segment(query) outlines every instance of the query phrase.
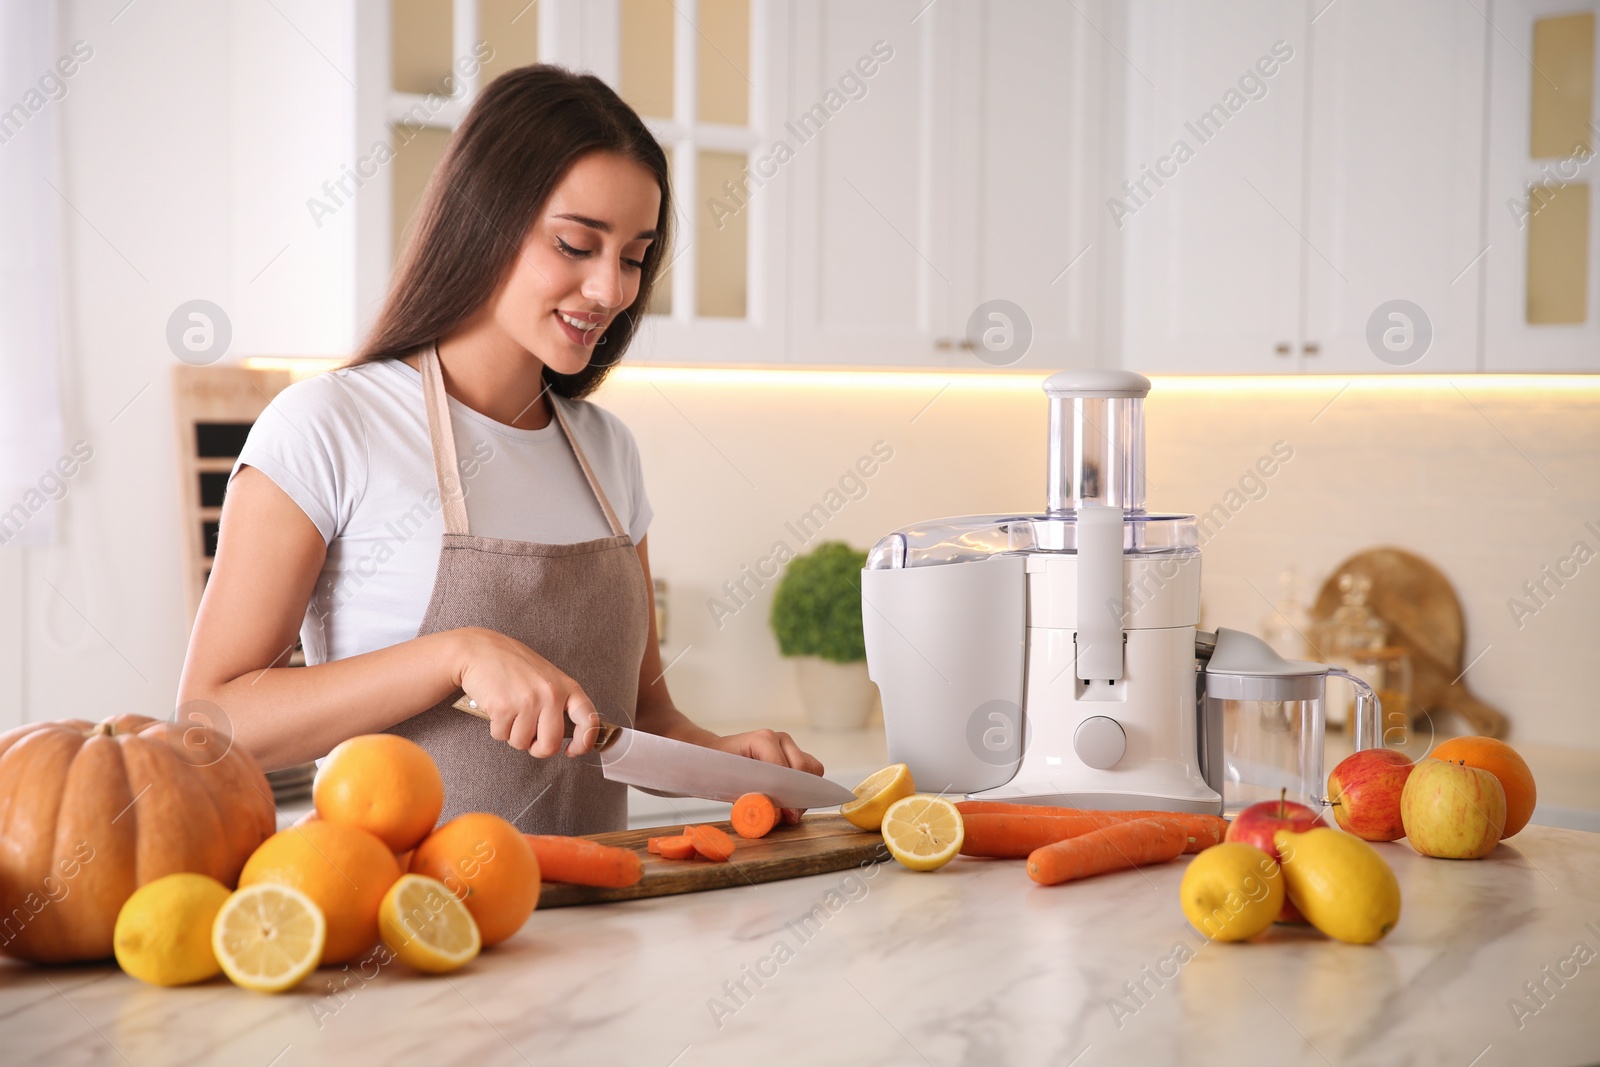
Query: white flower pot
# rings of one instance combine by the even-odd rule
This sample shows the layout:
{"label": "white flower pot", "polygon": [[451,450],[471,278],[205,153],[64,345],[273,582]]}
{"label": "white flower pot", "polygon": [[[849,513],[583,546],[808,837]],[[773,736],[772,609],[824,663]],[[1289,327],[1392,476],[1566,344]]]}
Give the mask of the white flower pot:
{"label": "white flower pot", "polygon": [[838,663],[815,656],[793,657],[804,711],[808,724],[819,731],[849,731],[863,729],[873,710],[877,687],[869,678],[865,661]]}

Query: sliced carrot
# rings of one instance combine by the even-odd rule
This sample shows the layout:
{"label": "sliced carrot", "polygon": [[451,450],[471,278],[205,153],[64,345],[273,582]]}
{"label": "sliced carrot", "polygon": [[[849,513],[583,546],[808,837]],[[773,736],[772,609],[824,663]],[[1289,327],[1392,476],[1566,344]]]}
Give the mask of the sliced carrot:
{"label": "sliced carrot", "polygon": [[642,862],[633,849],[604,845],[579,837],[525,834],[525,838],[539,860],[541,878],[550,881],[611,888],[620,888],[636,884],[642,878]]}
{"label": "sliced carrot", "polygon": [[1041,885],[1053,885],[1106,872],[1133,868],[1171,861],[1184,852],[1187,836],[1181,827],[1154,818],[1121,822],[1037,848],[1028,856],[1027,866],[1029,877]]}
{"label": "sliced carrot", "polygon": [[730,861],[736,846],[730,837],[718,828],[710,825],[699,825],[686,828],[685,834],[691,841],[694,849],[702,856],[708,859],[720,862]]}
{"label": "sliced carrot", "polygon": [[733,804],[731,818],[732,827],[742,838],[753,839],[764,837],[776,824],[779,816],[778,808],[768,796],[758,793],[746,793]]}
{"label": "sliced carrot", "polygon": [[658,855],[660,854],[660,843],[667,838],[659,837],[655,837],[647,839],[647,852]]}
{"label": "sliced carrot", "polygon": [[697,853],[693,842],[689,836],[684,835],[673,837],[666,837],[655,839],[658,844],[657,853],[665,859],[678,860],[686,860],[694,857]]}
{"label": "sliced carrot", "polygon": [[961,801],[956,803],[967,827],[967,839],[963,846],[963,855],[1023,858],[1032,850],[1022,847],[1022,842],[1035,839],[1026,837],[1004,851],[993,851],[992,848],[1005,848],[1005,836],[1009,831],[999,829],[1000,824],[988,823],[996,829],[986,836],[981,831],[978,843],[972,841],[972,816],[1065,820],[1057,824],[1041,824],[1041,827],[1017,831],[1024,834],[1043,834],[1042,825],[1054,825],[1058,835],[1055,841],[1079,835],[1090,830],[1139,819],[1158,819],[1184,828],[1188,839],[1185,852],[1197,853],[1223,840],[1228,825],[1220,816],[1162,811],[1106,811],[988,801]]}

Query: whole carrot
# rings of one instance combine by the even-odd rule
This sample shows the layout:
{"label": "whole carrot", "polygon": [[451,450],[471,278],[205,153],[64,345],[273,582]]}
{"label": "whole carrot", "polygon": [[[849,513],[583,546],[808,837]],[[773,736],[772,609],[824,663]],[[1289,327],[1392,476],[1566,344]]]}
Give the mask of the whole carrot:
{"label": "whole carrot", "polygon": [[[1020,858],[1032,850],[1022,847],[1022,841],[1035,840],[1042,844],[1078,835],[1092,829],[1140,819],[1159,819],[1183,827],[1188,838],[1185,852],[1196,853],[1222,841],[1227,829],[1228,821],[1218,816],[1189,813],[1150,811],[1110,811],[986,801],[963,801],[956,804],[968,828],[968,838],[963,847],[963,854],[1004,858]],[[1026,823],[1022,834],[1044,834],[1046,826],[1054,827],[1055,836],[1047,840],[1025,836],[1016,844],[1008,847],[1004,830],[994,830],[986,837],[981,830],[978,843],[971,842],[971,829],[974,817],[987,817],[984,822],[993,828],[1000,825],[989,821],[995,818],[1062,820],[1054,823],[1040,824]],[[968,847],[985,850],[968,852]]]}
{"label": "whole carrot", "polygon": [[642,878],[642,865],[639,855],[631,849],[607,846],[581,838],[552,835],[524,834],[525,838],[539,860],[541,878],[551,881],[612,888],[631,886]]}
{"label": "whole carrot", "polygon": [[998,858],[1025,858],[1037,848],[1089,832],[1108,824],[1090,817],[1069,815],[1018,815],[987,813],[963,814],[964,837],[960,853],[967,856]]}
{"label": "whole carrot", "polygon": [[1167,862],[1183,853],[1187,837],[1181,828],[1155,819],[1139,819],[1122,822],[1038,848],[1029,855],[1027,865],[1029,877],[1040,885],[1053,885],[1097,874]]}

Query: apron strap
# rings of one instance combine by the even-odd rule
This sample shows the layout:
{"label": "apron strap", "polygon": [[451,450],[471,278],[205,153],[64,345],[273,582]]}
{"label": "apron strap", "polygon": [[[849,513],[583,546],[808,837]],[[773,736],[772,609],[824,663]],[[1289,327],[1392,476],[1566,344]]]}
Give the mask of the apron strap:
{"label": "apron strap", "polygon": [[558,397],[551,393],[552,409],[604,514],[614,537],[623,535],[625,531],[585,456],[562,411]]}
{"label": "apron strap", "polygon": [[[431,345],[419,359],[431,448],[443,511],[444,529],[447,534],[468,534],[468,522],[446,392],[435,346]],[[584,454],[563,413],[557,396],[551,393],[551,407],[555,418],[567,440],[614,536],[621,536],[625,531]]]}
{"label": "apron strap", "polygon": [[445,534],[467,534],[468,522],[447,397],[435,345],[430,345],[419,359],[431,448],[438,488],[442,505]]}

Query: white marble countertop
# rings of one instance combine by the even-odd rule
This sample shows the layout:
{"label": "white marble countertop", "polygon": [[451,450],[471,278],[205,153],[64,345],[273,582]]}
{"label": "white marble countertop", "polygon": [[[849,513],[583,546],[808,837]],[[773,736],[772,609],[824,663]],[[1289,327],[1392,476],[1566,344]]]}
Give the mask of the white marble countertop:
{"label": "white marble countertop", "polygon": [[[149,988],[107,966],[43,969],[0,963],[0,1061],[17,1063],[218,1064],[259,1065],[405,1063],[644,1065],[953,1064],[1405,1064],[1471,1067],[1559,1065],[1600,1062],[1600,835],[1534,825],[1478,863],[1424,859],[1401,842],[1380,846],[1400,877],[1405,901],[1398,929],[1378,946],[1347,946],[1295,928],[1277,927],[1264,944],[1206,945],[1183,919],[1176,898],[1183,862],[1048,889],[1029,883],[1020,863],[959,859],[939,872],[921,875],[894,865],[700,894],[535,913],[520,933],[452,977],[422,978],[395,965],[361,974],[323,969],[296,991],[273,997],[238,990],[221,979],[181,990]],[[1544,982],[1543,1001],[1530,998],[1529,982]]]}

